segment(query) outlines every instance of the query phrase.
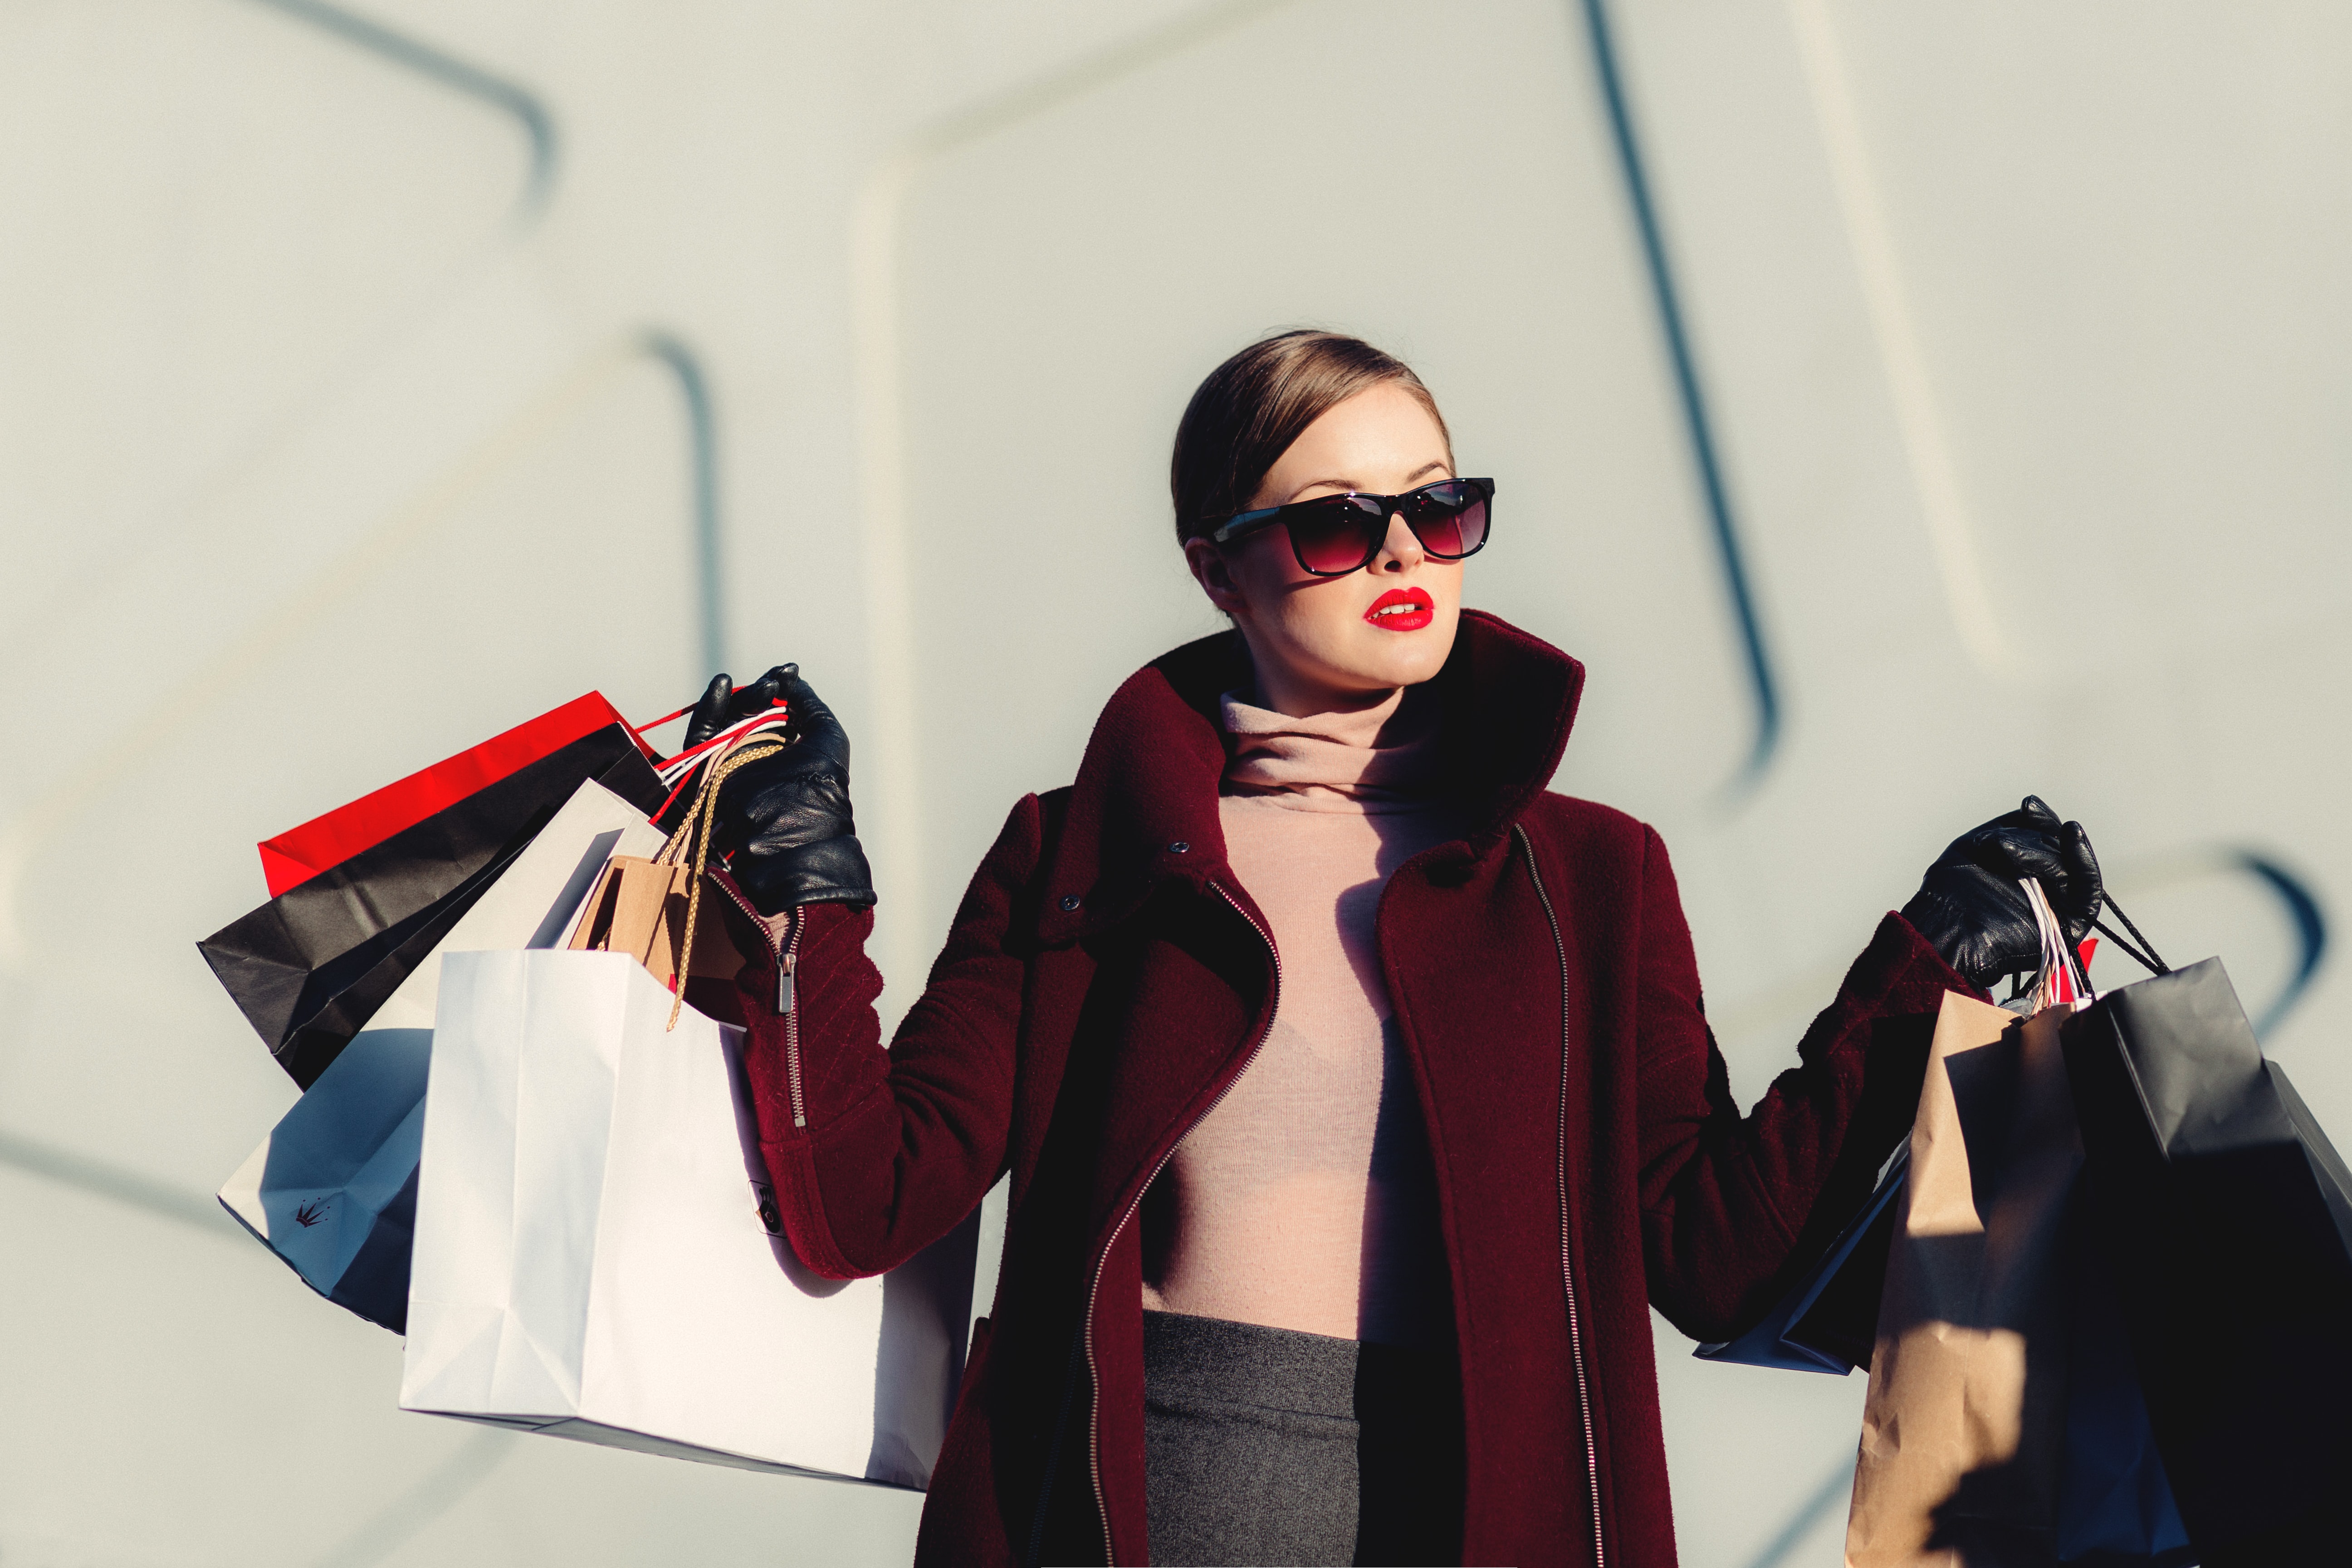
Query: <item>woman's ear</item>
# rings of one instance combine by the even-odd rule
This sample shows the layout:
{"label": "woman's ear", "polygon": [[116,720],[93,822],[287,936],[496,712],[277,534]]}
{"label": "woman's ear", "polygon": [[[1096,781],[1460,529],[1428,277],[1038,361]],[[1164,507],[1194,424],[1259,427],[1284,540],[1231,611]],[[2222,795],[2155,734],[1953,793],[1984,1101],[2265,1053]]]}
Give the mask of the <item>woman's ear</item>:
{"label": "woman's ear", "polygon": [[1231,616],[1246,610],[1247,602],[1223,551],[1208,540],[1196,537],[1185,542],[1186,564],[1213,606]]}

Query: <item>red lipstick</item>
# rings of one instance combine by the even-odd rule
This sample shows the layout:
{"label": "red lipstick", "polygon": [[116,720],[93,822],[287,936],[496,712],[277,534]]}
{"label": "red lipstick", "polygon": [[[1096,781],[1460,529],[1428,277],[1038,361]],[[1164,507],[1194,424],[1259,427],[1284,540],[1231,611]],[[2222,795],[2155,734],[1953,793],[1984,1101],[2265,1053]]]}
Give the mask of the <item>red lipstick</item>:
{"label": "red lipstick", "polygon": [[1391,590],[1380,596],[1366,611],[1364,617],[1372,626],[1393,631],[1411,631],[1425,628],[1433,623],[1434,616],[1433,601],[1425,590],[1415,587]]}

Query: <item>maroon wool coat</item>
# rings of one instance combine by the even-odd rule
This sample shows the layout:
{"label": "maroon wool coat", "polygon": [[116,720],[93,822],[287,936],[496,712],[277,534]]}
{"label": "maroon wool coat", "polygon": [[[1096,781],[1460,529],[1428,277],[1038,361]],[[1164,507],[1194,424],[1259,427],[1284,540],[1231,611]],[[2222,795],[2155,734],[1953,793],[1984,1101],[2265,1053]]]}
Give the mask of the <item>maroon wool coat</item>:
{"label": "maroon wool coat", "polygon": [[[1425,1118],[1450,1263],[1466,1432],[1463,1557],[1473,1563],[1670,1565],[1675,1559],[1647,1306],[1696,1338],[1722,1339],[1755,1318],[1865,1194],[1880,1161],[1909,1125],[1941,993],[1967,987],[1899,916],[1888,915],[1761,1104],[1742,1120],[1706,1022],[1691,943],[1663,844],[1647,826],[1602,805],[1544,793],[1568,737],[1584,674],[1577,661],[1493,616],[1467,611],[1444,673],[1446,786],[1475,827],[1396,870],[1377,911],[1378,951]],[[793,922],[793,1007],[781,1015],[777,968],[754,964],[740,980],[761,1138],[792,1244],[812,1269],[839,1279],[887,1271],[955,1226],[1008,1169],[1012,1197],[999,1294],[976,1341],[920,1525],[918,1563],[1147,1563],[1139,1200],[1171,1151],[1244,1068],[1272,1020],[1279,970],[1264,919],[1226,863],[1216,803],[1226,756],[1215,701],[1249,678],[1245,649],[1232,632],[1179,648],[1127,680],[1104,710],[1073,786],[1020,801],[970,886],[928,984],[887,1052],[879,1045],[866,912],[810,905]]]}

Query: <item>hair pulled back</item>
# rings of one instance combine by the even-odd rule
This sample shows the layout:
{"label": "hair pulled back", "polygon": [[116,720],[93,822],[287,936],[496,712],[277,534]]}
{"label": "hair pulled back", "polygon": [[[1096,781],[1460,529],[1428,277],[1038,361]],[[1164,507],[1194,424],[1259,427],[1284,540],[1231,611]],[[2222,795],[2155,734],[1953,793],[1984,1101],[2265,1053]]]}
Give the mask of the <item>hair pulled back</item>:
{"label": "hair pulled back", "polygon": [[1275,462],[1317,418],[1348,398],[1382,384],[1401,384],[1425,407],[1450,447],[1450,437],[1430,391],[1406,363],[1356,338],[1322,331],[1294,330],[1262,339],[1227,359],[1199,385],[1179,424],[1171,459],[1171,484],[1179,543],[1210,531],[1221,520],[1244,510]]}

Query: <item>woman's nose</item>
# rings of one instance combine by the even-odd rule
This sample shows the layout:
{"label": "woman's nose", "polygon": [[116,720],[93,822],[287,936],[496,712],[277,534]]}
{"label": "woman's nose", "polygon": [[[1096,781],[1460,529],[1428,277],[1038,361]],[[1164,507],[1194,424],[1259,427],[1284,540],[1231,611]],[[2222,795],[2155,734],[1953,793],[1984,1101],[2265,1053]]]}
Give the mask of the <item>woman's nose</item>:
{"label": "woman's nose", "polygon": [[1388,519],[1388,529],[1381,551],[1373,564],[1377,571],[1400,572],[1408,571],[1421,563],[1426,554],[1421,543],[1400,512],[1392,512]]}

